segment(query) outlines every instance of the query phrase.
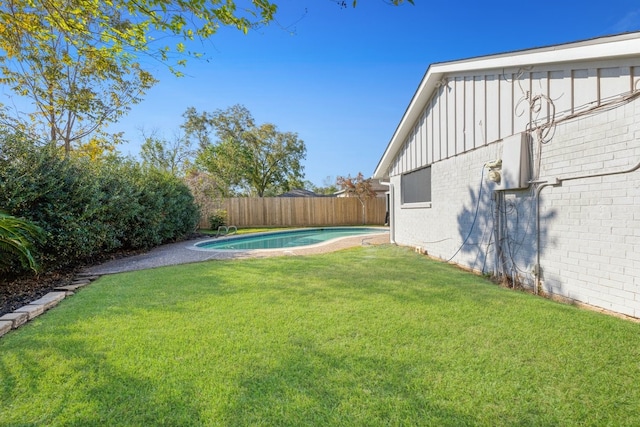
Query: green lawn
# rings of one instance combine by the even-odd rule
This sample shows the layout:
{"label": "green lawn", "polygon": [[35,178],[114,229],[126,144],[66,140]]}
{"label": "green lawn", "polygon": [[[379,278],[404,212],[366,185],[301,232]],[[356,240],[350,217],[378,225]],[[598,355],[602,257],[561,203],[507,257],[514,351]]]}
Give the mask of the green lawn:
{"label": "green lawn", "polygon": [[395,246],[370,246],[317,256],[218,261],[103,277],[39,318],[0,339],[0,426],[187,426],[191,425],[366,426],[457,426],[474,425],[497,426],[633,426],[640,425],[640,324],[564,305],[523,293],[505,290],[478,277]]}

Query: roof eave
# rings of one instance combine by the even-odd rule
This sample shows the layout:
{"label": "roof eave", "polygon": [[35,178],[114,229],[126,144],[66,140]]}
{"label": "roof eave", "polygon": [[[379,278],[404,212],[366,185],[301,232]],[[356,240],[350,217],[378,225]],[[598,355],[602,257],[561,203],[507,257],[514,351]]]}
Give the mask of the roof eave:
{"label": "roof eave", "polygon": [[372,177],[376,179],[384,179],[389,177],[388,170],[396,153],[404,141],[432,95],[438,84],[447,74],[480,70],[499,69],[537,65],[541,64],[564,63],[579,61],[600,60],[640,55],[640,32],[634,32],[571,43],[531,49],[448,62],[432,64],[428,69],[406,110],[374,172]]}

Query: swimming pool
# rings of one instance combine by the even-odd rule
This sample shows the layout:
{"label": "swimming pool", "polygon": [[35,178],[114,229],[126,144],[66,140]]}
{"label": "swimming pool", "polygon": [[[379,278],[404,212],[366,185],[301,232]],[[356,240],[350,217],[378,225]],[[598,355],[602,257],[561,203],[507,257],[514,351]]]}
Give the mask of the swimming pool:
{"label": "swimming pool", "polygon": [[328,228],[318,228],[262,233],[206,241],[196,244],[195,248],[201,250],[245,250],[268,249],[280,249],[314,245],[326,242],[335,239],[353,236],[384,233],[388,232],[386,228],[363,227],[332,227]]}

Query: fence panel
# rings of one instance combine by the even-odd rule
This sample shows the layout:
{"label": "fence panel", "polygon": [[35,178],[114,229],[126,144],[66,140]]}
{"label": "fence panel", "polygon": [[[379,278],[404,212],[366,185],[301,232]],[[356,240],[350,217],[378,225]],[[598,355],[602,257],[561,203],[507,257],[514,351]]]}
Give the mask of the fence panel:
{"label": "fence panel", "polygon": [[[256,227],[265,226],[288,227],[323,226],[356,225],[383,225],[386,217],[386,198],[369,199],[364,202],[364,211],[361,203],[357,198],[349,197],[320,197],[316,198],[300,197],[292,198],[231,198],[222,200],[218,207],[227,212],[227,224],[239,227]],[[209,228],[209,217],[213,212],[203,211],[200,223],[200,228]]]}

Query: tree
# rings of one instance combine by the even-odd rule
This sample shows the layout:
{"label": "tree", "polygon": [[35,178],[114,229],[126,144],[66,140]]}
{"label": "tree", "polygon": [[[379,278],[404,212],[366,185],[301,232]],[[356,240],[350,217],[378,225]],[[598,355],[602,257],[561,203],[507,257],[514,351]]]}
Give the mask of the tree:
{"label": "tree", "polygon": [[33,139],[43,139],[35,135],[48,135],[45,142],[63,146],[66,154],[70,153],[74,144],[95,132],[98,136],[113,142],[118,142],[117,135],[109,135],[104,132],[105,127],[125,114],[130,105],[139,102],[142,95],[156,82],[151,75],[125,57],[108,57],[97,47],[90,44],[88,40],[72,44],[59,37],[40,41],[31,34],[25,34],[14,44],[20,47],[19,53],[0,57],[0,83],[7,85],[18,95],[30,100],[35,109],[26,115],[19,114],[16,109],[5,111],[3,122],[24,133],[30,134]]}
{"label": "tree", "polygon": [[235,105],[225,110],[218,110],[213,113],[199,113],[194,107],[189,107],[183,114],[184,122],[182,127],[188,140],[198,144],[199,148],[196,160],[196,166],[210,174],[216,181],[218,191],[221,197],[232,197],[243,188],[243,176],[241,172],[244,162],[239,162],[246,157],[240,141],[246,133],[255,127],[255,122],[248,109],[241,105]]}
{"label": "tree", "polygon": [[[389,0],[389,3],[395,6],[401,5],[402,4],[406,1],[408,3],[413,5],[414,4],[414,0]],[[347,2],[343,0],[334,0],[335,4],[336,3],[343,8],[347,8]],[[357,4],[357,0],[353,0],[352,3],[352,7],[356,8]]]}
{"label": "tree", "polygon": [[[187,58],[202,56],[186,48],[193,39],[208,39],[222,26],[236,28],[244,32],[273,21],[278,6],[268,0],[251,0],[245,7],[239,7],[240,2],[232,0],[115,0],[106,1],[86,0],[6,0],[0,3],[0,83],[8,86],[15,94],[34,106],[33,111],[23,114],[20,107],[8,108],[0,104],[0,122],[39,141],[63,146],[67,154],[86,137],[95,132],[111,147],[120,141],[119,135],[109,135],[105,130],[110,122],[117,121],[132,105],[141,101],[146,91],[156,83],[152,74],[141,65],[143,58],[164,63],[177,75],[182,75],[178,68],[186,65]],[[46,139],[34,137],[42,128],[46,128]],[[414,0],[390,0],[395,5]]]}
{"label": "tree", "polygon": [[335,181],[331,176],[327,176],[323,181],[321,186],[317,186],[311,182],[307,181],[305,188],[309,189],[317,194],[326,195],[331,195],[339,191],[336,185]]}
{"label": "tree", "polygon": [[301,161],[306,157],[306,148],[303,141],[299,139],[297,133],[287,132],[279,132],[273,124],[266,123],[249,133],[247,163],[249,175],[247,180],[251,190],[256,192],[258,197],[263,197],[267,192],[273,196],[279,193],[288,191],[293,188],[300,187],[304,176]]}
{"label": "tree", "polygon": [[95,138],[91,137],[87,142],[81,142],[73,152],[74,156],[79,158],[83,157],[88,159],[93,162],[98,162],[117,155],[116,149],[113,144],[102,138]]}
{"label": "tree", "polygon": [[[303,141],[299,139],[296,133],[278,131],[275,125],[268,123],[257,126],[254,119],[246,108],[240,105],[236,105],[224,110],[218,110],[213,113],[198,113],[193,109],[189,109],[185,114],[186,121],[183,127],[189,138],[195,138],[201,146],[196,161],[196,165],[210,173],[224,190],[224,196],[229,196],[237,193],[262,197],[266,195],[273,195],[301,186],[303,177],[303,167],[301,163],[306,154],[306,148]],[[211,137],[213,133],[218,141],[212,142]]]}
{"label": "tree", "polygon": [[180,134],[175,134],[172,141],[167,140],[161,137],[157,136],[157,131],[148,136],[143,133],[144,143],[142,144],[140,155],[142,159],[142,163],[144,167],[155,169],[166,172],[174,176],[182,176],[190,165],[195,152],[191,148],[190,141]]}
{"label": "tree", "polygon": [[228,139],[201,148],[196,157],[196,167],[200,170],[205,171],[213,177],[218,185],[218,190],[222,198],[231,197],[241,194],[246,186],[244,182],[245,173],[248,165],[248,161],[240,143],[232,139]]}
{"label": "tree", "polygon": [[[125,57],[129,59],[142,56],[150,57],[169,64],[173,67],[185,65],[187,55],[198,56],[197,53],[187,51],[184,43],[198,38],[206,39],[214,35],[221,26],[234,27],[246,33],[252,28],[272,22],[278,7],[267,0],[251,0],[249,5],[240,8],[235,0],[118,0],[104,1],[82,0],[5,0],[0,7],[0,32],[1,46],[8,58],[19,56],[22,41],[26,37],[41,42],[59,38],[82,52],[84,46],[91,45],[101,50],[93,53],[103,58]],[[166,44],[167,36],[171,36],[172,45]]]}
{"label": "tree", "polygon": [[194,138],[199,142],[201,149],[213,144],[211,135],[213,132],[219,141],[234,140],[238,140],[240,136],[256,127],[255,122],[249,110],[243,105],[236,104],[224,110],[217,110],[213,113],[198,113],[196,109],[192,107],[188,108],[183,115],[185,122],[182,126],[183,129],[190,138]]}
{"label": "tree", "polygon": [[[149,57],[167,64],[176,74],[180,74],[176,67],[185,65],[187,57],[199,54],[187,51],[184,43],[195,38],[205,39],[213,35],[220,26],[231,26],[246,32],[253,27],[270,22],[277,8],[267,0],[252,0],[249,8],[239,9],[233,0],[134,0],[95,1],[89,0],[8,0],[0,3],[0,83],[6,85],[19,97],[26,97],[35,109],[24,116],[17,107],[10,112],[5,108],[4,123],[24,133],[35,134],[39,128],[45,127],[48,135],[45,142],[62,145],[68,155],[74,144],[94,132],[101,132],[109,122],[115,121],[127,111],[131,104],[139,102],[144,94],[157,80],[139,64],[142,57]],[[171,46],[164,44],[167,35],[174,36],[175,44]]]}
{"label": "tree", "polygon": [[335,183],[344,191],[347,196],[357,197],[362,206],[363,220],[363,224],[366,224],[366,209],[365,200],[374,198],[377,196],[372,187],[371,179],[364,179],[363,173],[359,172],[357,176],[352,178],[349,174],[347,177],[338,176]]}
{"label": "tree", "polygon": [[4,212],[0,211],[0,255],[0,270],[4,270],[11,266],[12,259],[18,260],[24,267],[28,267],[37,273],[38,269],[38,264],[34,258],[33,249],[33,243],[44,239],[44,231],[40,228],[30,222],[10,215]]}
{"label": "tree", "polygon": [[197,205],[202,213],[208,216],[221,209],[221,200],[222,194],[216,180],[209,173],[191,169],[187,173],[184,179],[185,184],[187,185],[191,192]]}

